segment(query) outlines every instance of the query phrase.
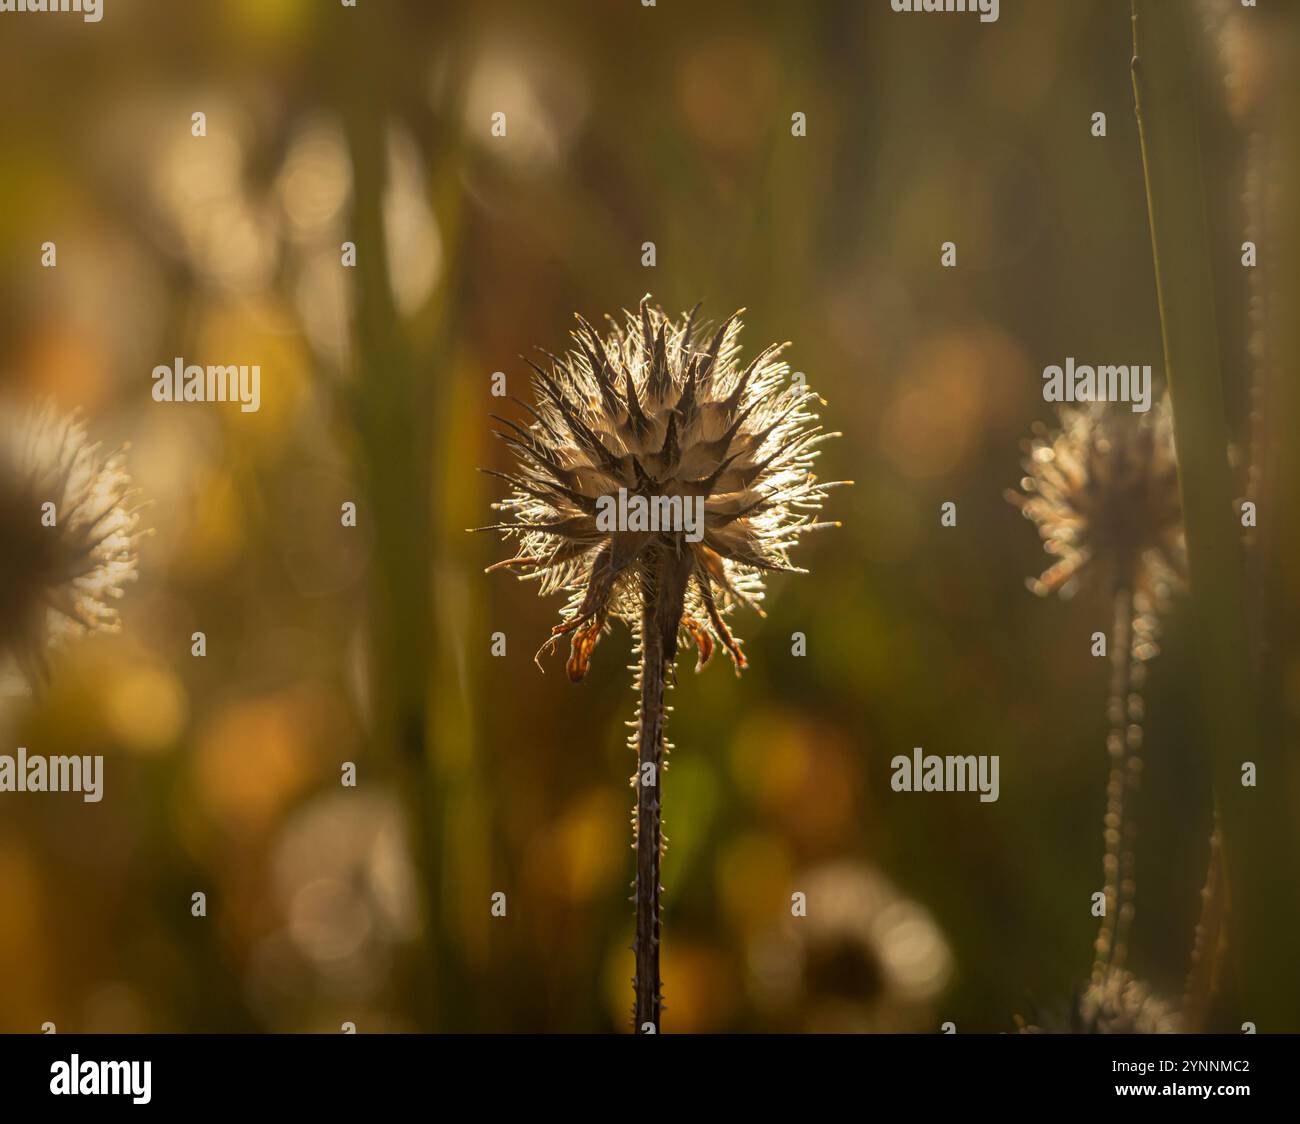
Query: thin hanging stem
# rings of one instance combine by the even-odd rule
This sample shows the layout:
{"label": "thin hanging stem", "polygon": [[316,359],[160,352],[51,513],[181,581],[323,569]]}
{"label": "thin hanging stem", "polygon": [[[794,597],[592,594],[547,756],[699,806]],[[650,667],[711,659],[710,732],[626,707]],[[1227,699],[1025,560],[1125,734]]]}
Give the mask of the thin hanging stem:
{"label": "thin hanging stem", "polygon": [[664,764],[667,678],[677,652],[677,635],[682,621],[684,596],[691,565],[689,555],[683,557],[665,546],[647,562],[643,582],[643,603],[640,636],[640,699],[636,739],[638,766],[633,782],[637,792],[635,824],[636,869],[635,892],[636,915],[635,926],[634,1029],[640,1033],[657,1033],[660,1028],[662,993],[659,960],[661,933],[660,878],[663,849],[661,788]]}

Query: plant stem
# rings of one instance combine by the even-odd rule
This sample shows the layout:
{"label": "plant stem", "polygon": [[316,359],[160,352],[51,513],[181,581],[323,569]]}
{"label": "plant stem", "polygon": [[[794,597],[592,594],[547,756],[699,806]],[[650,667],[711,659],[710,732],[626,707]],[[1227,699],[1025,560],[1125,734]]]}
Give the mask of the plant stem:
{"label": "plant stem", "polygon": [[361,249],[352,277],[356,323],[356,368],[344,400],[356,428],[359,477],[375,542],[369,601],[370,675],[373,747],[388,757],[403,797],[413,859],[421,880],[424,941],[435,951],[433,963],[423,948],[414,954],[401,988],[409,999],[411,1018],[421,1030],[438,1030],[449,1006],[446,993],[463,975],[451,956],[449,927],[443,919],[443,801],[429,739],[428,682],[433,635],[438,631],[431,594],[432,511],[430,453],[433,412],[432,383],[414,364],[390,280],[383,202],[388,189],[386,124],[394,115],[394,84],[384,77],[393,53],[393,21],[380,19],[362,22],[363,31],[350,38],[337,22],[331,26],[328,56],[349,79],[339,105],[352,167],[353,191],[350,235]]}
{"label": "plant stem", "polygon": [[1201,911],[1194,935],[1191,959],[1182,1005],[1183,1029],[1185,1033],[1203,1033],[1213,1000],[1218,989],[1221,966],[1224,923],[1228,906],[1224,883],[1221,830],[1216,807],[1214,828],[1211,833],[1206,878],[1201,894]]}
{"label": "plant stem", "polygon": [[[641,649],[641,691],[639,715],[636,830],[634,1028],[639,1032],[657,1032],[660,1023],[661,987],[659,963],[660,925],[661,798],[658,780],[662,771],[665,679],[662,638],[654,624],[655,606],[647,595],[643,611]],[[648,784],[647,765],[657,783]]]}
{"label": "plant stem", "polygon": [[676,656],[678,631],[682,620],[685,589],[691,573],[691,558],[665,546],[658,549],[646,567],[642,598],[640,690],[637,743],[638,750],[636,828],[634,1030],[640,1033],[657,1033],[660,1029],[662,994],[659,960],[661,934],[660,875],[663,846],[661,789],[664,761],[666,709],[665,700],[668,672]]}
{"label": "plant stem", "polygon": [[1122,967],[1125,955],[1124,938],[1126,927],[1120,925],[1123,909],[1129,906],[1123,891],[1121,844],[1132,814],[1131,808],[1126,809],[1126,731],[1131,669],[1133,602],[1131,585],[1124,581],[1117,586],[1114,596],[1114,621],[1110,640],[1111,676],[1107,704],[1109,730],[1107,748],[1110,764],[1103,832],[1105,847],[1103,866],[1106,913],[1096,940],[1093,981],[1100,984],[1109,967]]}
{"label": "plant stem", "polygon": [[[1233,904],[1234,954],[1241,977],[1243,1017],[1278,1029],[1294,1025],[1293,997],[1300,992],[1300,961],[1289,946],[1300,927],[1300,905],[1295,898],[1296,862],[1288,824],[1286,763],[1279,746],[1258,737],[1258,704],[1247,643],[1240,526],[1232,505],[1233,487],[1227,459],[1228,436],[1221,379],[1206,206],[1190,47],[1197,14],[1195,6],[1158,0],[1133,0],[1133,83],[1146,189],[1166,371],[1173,408],[1191,583],[1190,609],[1200,674],[1197,694],[1224,827],[1224,849]],[[1258,782],[1243,785],[1243,765],[1254,764]]]}

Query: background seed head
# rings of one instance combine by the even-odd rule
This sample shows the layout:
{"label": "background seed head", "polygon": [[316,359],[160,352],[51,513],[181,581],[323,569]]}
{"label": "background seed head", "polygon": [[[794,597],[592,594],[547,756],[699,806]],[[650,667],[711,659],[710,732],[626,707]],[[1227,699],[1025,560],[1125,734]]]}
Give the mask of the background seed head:
{"label": "background seed head", "polygon": [[1028,586],[1037,594],[1070,596],[1087,579],[1111,594],[1121,585],[1131,589],[1140,611],[1163,613],[1172,594],[1186,585],[1187,568],[1171,411],[1167,397],[1145,414],[1135,414],[1124,405],[1104,404],[1061,408],[1061,428],[1052,432],[1039,423],[1027,444],[1021,492],[1008,491],[1007,498],[1036,524],[1046,552],[1059,559]]}
{"label": "background seed head", "polygon": [[[35,407],[0,407],[0,538],[0,658],[11,659],[31,686],[43,679],[47,650],[68,638],[91,631],[115,631],[119,621],[116,602],[137,573],[138,514],[122,451],[106,457],[88,440],[86,426],[77,415],[60,414],[49,402]],[[42,524],[43,504],[54,504],[54,526]]]}

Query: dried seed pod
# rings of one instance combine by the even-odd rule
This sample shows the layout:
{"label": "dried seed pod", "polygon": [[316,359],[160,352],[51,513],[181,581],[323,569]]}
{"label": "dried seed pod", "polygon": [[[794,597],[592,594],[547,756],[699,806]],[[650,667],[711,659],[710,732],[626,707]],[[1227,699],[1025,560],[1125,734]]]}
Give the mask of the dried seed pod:
{"label": "dried seed pod", "polygon": [[699,333],[693,314],[672,321],[646,299],[604,338],[581,316],[571,352],[533,367],[537,403],[528,425],[501,418],[498,433],[519,459],[514,472],[495,473],[512,486],[512,495],[495,506],[511,518],[490,528],[518,538],[517,554],[491,569],[511,569],[540,583],[540,594],[567,593],[570,599],[545,649],[571,634],[570,678],[583,678],[595,645],[612,618],[639,625],[647,580],[646,560],[663,547],[690,559],[681,630],[697,643],[702,667],[719,643],[741,670],[747,661],[723,619],[741,601],[759,610],[765,574],[797,571],[788,554],[801,535],[834,525],[815,519],[831,483],[818,483],[812,469],[820,444],[829,438],[810,409],[818,399],[778,358],[785,345],[767,347],[743,367],[739,360],[740,313],[731,316],[708,339]]}

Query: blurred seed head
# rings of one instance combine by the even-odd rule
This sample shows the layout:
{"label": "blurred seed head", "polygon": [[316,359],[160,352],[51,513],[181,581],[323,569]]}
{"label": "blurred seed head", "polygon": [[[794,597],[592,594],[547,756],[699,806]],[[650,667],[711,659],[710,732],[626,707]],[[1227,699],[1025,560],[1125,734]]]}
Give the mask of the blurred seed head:
{"label": "blurred seed head", "polygon": [[932,1005],[950,979],[952,964],[948,943],[925,908],[901,894],[881,873],[864,863],[835,862],[808,871],[794,883],[806,894],[807,916],[786,918],[778,931],[755,943],[749,961],[759,1004],[784,1014],[798,1008],[808,1030],[818,1032],[893,1032],[917,1030],[932,1022]]}
{"label": "blurred seed head", "polygon": [[1181,1015],[1173,1004],[1155,995],[1147,984],[1124,969],[1109,969],[1100,981],[1092,982],[1075,996],[1066,1019],[1048,1016],[1031,1025],[1021,1020],[1021,1033],[1152,1034],[1179,1033],[1182,1029]]}
{"label": "blurred seed head", "polygon": [[[430,76],[430,98],[437,107],[460,100],[464,135],[482,148],[484,153],[507,163],[528,177],[543,175],[557,168],[581,135],[590,111],[590,90],[583,59],[547,37],[545,27],[530,28],[522,37],[497,37],[472,54],[463,84],[456,78],[465,61],[460,51],[440,59]],[[487,126],[496,112],[505,113],[509,139],[494,136]]]}
{"label": "blurred seed head", "polygon": [[1286,5],[1278,5],[1276,10],[1244,8],[1239,0],[1200,0],[1201,18],[1220,65],[1229,112],[1238,123],[1250,122],[1273,111],[1277,101],[1277,78],[1283,63],[1280,31],[1284,21],[1293,15]]}
{"label": "blurred seed head", "polygon": [[327,974],[368,981],[382,963],[384,948],[419,936],[418,889],[408,855],[406,823],[399,803],[388,791],[366,794],[328,793],[305,804],[284,826],[274,859],[275,888],[286,914],[288,934],[303,957]]}
{"label": "blurred seed head", "polygon": [[1039,422],[1027,443],[1021,492],[1007,491],[1006,498],[1036,525],[1047,553],[1059,559],[1039,577],[1026,583],[1036,594],[1070,597],[1085,580],[1100,585],[1109,594],[1120,588],[1132,589],[1138,613],[1147,617],[1164,611],[1172,594],[1186,585],[1187,568],[1171,411],[1166,398],[1145,414],[1135,414],[1126,407],[1104,404],[1060,409],[1061,427],[1051,432]]}
{"label": "blurred seed head", "polygon": [[[603,338],[583,317],[572,337],[577,347],[563,356],[549,355],[549,370],[533,363],[536,404],[527,426],[499,417],[497,435],[511,448],[518,462],[514,473],[494,473],[512,486],[511,496],[495,505],[509,520],[490,527],[518,540],[518,552],[490,569],[508,568],[540,584],[539,594],[565,593],[570,598],[545,650],[566,634],[573,633],[568,672],[575,681],[585,676],[592,650],[611,618],[639,622],[649,557],[664,549],[692,556],[683,627],[697,643],[702,668],[720,641],[740,671],[747,661],[722,616],[742,601],[760,611],[766,574],[797,571],[788,555],[803,534],[836,525],[815,520],[831,483],[818,483],[812,468],[826,434],[809,407],[819,400],[778,358],[785,345],[770,345],[743,367],[739,361],[740,313],[728,318],[705,343],[693,314],[672,321],[645,299]],[[598,500],[622,489],[630,495],[703,498],[703,537],[688,543],[682,531],[605,531],[598,528]]]}
{"label": "blurred seed head", "polygon": [[[115,603],[137,574],[138,510],[122,450],[105,457],[89,439],[80,416],[59,413],[51,403],[30,407],[0,407],[0,580],[0,658],[13,661],[30,686],[44,679],[47,651],[69,638],[95,631],[115,631],[120,621]],[[43,504],[54,504],[55,526],[43,525]]]}

